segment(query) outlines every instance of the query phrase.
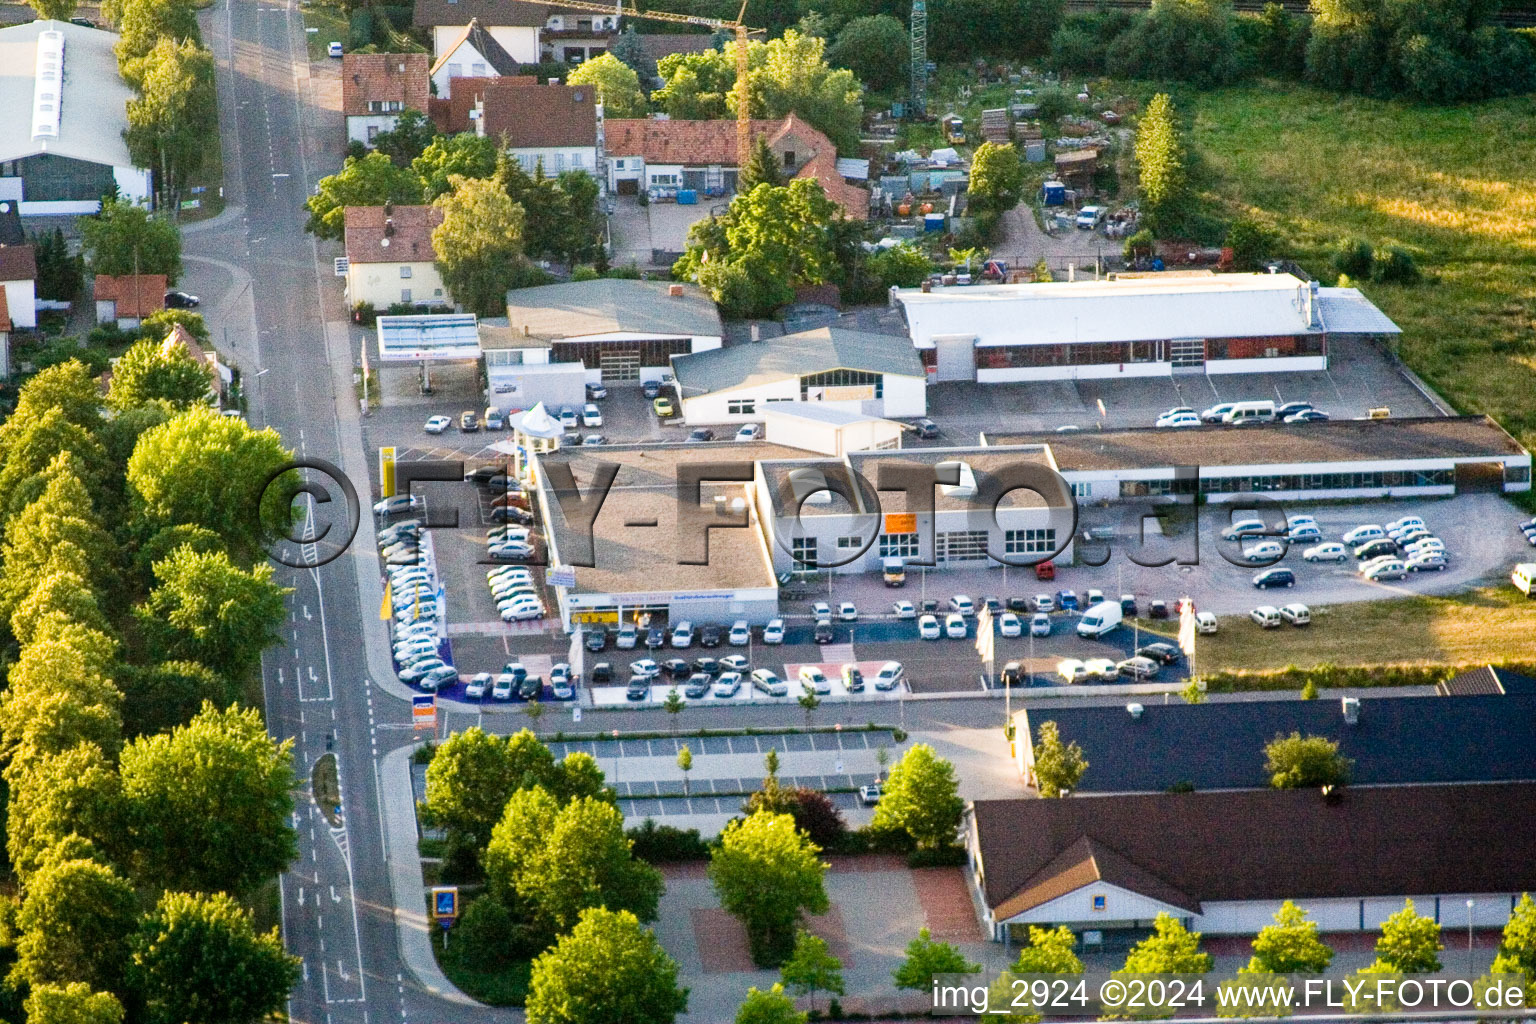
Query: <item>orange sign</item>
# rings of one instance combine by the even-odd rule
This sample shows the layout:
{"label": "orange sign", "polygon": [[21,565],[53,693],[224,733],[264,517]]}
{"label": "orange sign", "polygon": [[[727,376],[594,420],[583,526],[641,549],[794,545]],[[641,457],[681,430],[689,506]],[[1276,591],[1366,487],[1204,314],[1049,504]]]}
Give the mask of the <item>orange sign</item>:
{"label": "orange sign", "polygon": [[889,534],[904,534],[915,533],[917,529],[915,514],[886,514],[884,518],[884,533]]}

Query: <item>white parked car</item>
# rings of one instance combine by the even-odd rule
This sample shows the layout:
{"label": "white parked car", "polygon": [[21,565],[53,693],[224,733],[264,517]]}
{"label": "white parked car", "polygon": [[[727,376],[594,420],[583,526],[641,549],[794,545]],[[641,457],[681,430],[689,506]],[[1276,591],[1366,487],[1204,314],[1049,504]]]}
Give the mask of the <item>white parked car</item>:
{"label": "white parked car", "polygon": [[1303,553],[1303,560],[1310,562],[1317,562],[1328,561],[1343,562],[1348,558],[1348,549],[1341,543],[1324,543],[1305,549]]}
{"label": "white parked car", "polygon": [[967,635],[967,625],[964,615],[958,612],[953,612],[946,616],[945,625],[945,634],[950,638],[964,639]]}
{"label": "white parked car", "polygon": [[598,406],[592,403],[588,403],[584,405],[582,413],[582,424],[586,427],[599,427],[603,425],[603,418],[600,410]]}
{"label": "white parked car", "polygon": [[1011,612],[1003,612],[998,619],[998,624],[1000,635],[1006,638],[1015,638],[1021,636],[1022,630],[1022,624],[1017,615]]}
{"label": "white parked car", "polygon": [[510,700],[516,687],[516,677],[509,673],[501,673],[496,676],[492,688],[492,699],[497,700]]}
{"label": "white parked car", "polygon": [[1407,566],[1403,561],[1393,558],[1374,564],[1365,573],[1365,578],[1373,582],[1385,580],[1397,580],[1405,578],[1408,572]]}
{"label": "white parked car", "polygon": [[919,637],[924,640],[938,640],[941,635],[941,628],[936,615],[923,615],[918,621]]}
{"label": "white parked car", "polygon": [[883,664],[874,678],[873,683],[874,689],[880,691],[888,691],[896,689],[902,685],[905,680],[904,669],[900,662],[890,661]]}
{"label": "white parked car", "polygon": [[949,605],[951,611],[967,617],[975,615],[975,606],[970,596],[959,594],[950,598]]}
{"label": "white parked car", "polygon": [[1044,613],[1035,613],[1030,621],[1030,635],[1037,637],[1042,637],[1050,635],[1051,629],[1051,621],[1049,615]]}
{"label": "white parked car", "polygon": [[687,620],[682,620],[674,625],[670,638],[671,646],[677,649],[686,649],[692,645],[694,638],[694,630],[691,622]]}
{"label": "white parked car", "polygon": [[782,644],[784,640],[784,621],[780,618],[773,618],[765,626],[762,633],[762,643],[771,645]]}
{"label": "white parked car", "polygon": [[831,690],[830,682],[819,667],[811,665],[803,665],[798,672],[798,678],[804,689],[811,691],[819,695],[830,694]]}
{"label": "white parked car", "polygon": [[746,620],[737,620],[731,627],[728,636],[728,645],[733,646],[747,646],[750,641],[750,626]]}
{"label": "white parked car", "polygon": [[373,510],[376,515],[393,515],[424,507],[423,497],[417,495],[399,494],[384,498],[374,504]]}
{"label": "white parked car", "polygon": [[544,617],[544,610],[541,605],[518,604],[508,607],[500,612],[501,619],[508,622],[539,619]]}
{"label": "white parked car", "polygon": [[660,673],[660,667],[653,659],[643,658],[633,662],[630,667],[631,675],[641,678],[648,679],[657,677]]}
{"label": "white parked car", "polygon": [[818,621],[829,621],[832,616],[832,611],[829,604],[825,601],[817,601],[812,604],[811,611],[813,617]]}
{"label": "white parked car", "polygon": [[1257,561],[1273,559],[1283,557],[1286,549],[1282,544],[1276,541],[1265,541],[1246,547],[1243,551],[1244,558],[1250,561]]}
{"label": "white parked car", "polygon": [[1405,546],[1404,550],[1409,556],[1431,551],[1445,552],[1445,544],[1438,538],[1431,535],[1418,539]]}
{"label": "white parked car", "polygon": [[1269,531],[1269,527],[1260,519],[1243,519],[1222,530],[1221,535],[1224,540],[1238,540],[1248,537],[1266,535]]}
{"label": "white parked car", "polygon": [[442,434],[451,426],[452,422],[451,418],[445,415],[434,415],[427,420],[424,425],[424,431],[429,434]]}
{"label": "white parked car", "polygon": [[1402,531],[1411,526],[1425,527],[1426,523],[1421,517],[1415,516],[1405,516],[1386,524],[1385,528],[1389,536],[1393,533]]}
{"label": "white parked car", "polygon": [[731,671],[720,674],[715,680],[712,687],[713,697],[726,698],[734,697],[740,689],[742,678],[740,672]]}
{"label": "white parked car", "polygon": [[1069,684],[1084,682],[1089,676],[1089,668],[1081,659],[1065,659],[1057,663],[1056,670],[1057,675]]}
{"label": "white parked car", "polygon": [[1154,426],[1160,428],[1173,428],[1196,427],[1200,426],[1202,422],[1197,413],[1190,411],[1182,411],[1172,414],[1166,414],[1155,421]]}
{"label": "white parked car", "polygon": [[910,601],[897,601],[892,605],[892,609],[894,617],[899,620],[908,620],[916,617],[916,609],[914,604]]}
{"label": "white parked car", "polygon": [[1344,544],[1354,546],[1375,540],[1382,539],[1387,535],[1380,525],[1369,524],[1356,527],[1345,533],[1341,539]]}
{"label": "white parked car", "polygon": [[844,601],[839,603],[838,612],[838,616],[841,621],[857,621],[858,617],[858,612],[856,607],[852,601]]}
{"label": "white parked car", "polygon": [[474,700],[480,700],[484,698],[492,685],[493,678],[491,673],[487,672],[476,673],[465,685],[465,697]]}
{"label": "white parked car", "polygon": [[759,668],[754,670],[751,674],[751,680],[753,687],[769,696],[780,697],[787,695],[787,685],[772,670]]}
{"label": "white parked car", "polygon": [[1047,613],[1054,611],[1055,607],[1054,597],[1049,594],[1037,594],[1034,598],[1034,605],[1036,612]]}
{"label": "white parked car", "polygon": [[733,437],[737,442],[749,441],[754,441],[760,439],[763,435],[762,425],[754,423],[748,423],[741,426]]}

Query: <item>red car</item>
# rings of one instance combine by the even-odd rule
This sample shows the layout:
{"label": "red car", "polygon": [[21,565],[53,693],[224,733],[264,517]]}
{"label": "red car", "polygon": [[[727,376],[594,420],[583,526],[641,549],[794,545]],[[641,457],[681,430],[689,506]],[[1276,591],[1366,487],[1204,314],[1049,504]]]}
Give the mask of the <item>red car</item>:
{"label": "red car", "polygon": [[1037,579],[1043,581],[1055,579],[1055,568],[1052,561],[1047,560],[1036,564],[1034,568]]}

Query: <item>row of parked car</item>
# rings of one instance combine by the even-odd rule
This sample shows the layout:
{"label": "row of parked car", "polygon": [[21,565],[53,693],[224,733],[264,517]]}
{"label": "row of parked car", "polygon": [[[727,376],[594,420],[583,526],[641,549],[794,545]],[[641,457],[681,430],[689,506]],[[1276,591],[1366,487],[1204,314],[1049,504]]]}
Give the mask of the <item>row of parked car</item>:
{"label": "row of parked car", "polygon": [[1214,424],[1240,425],[1252,423],[1297,423],[1329,420],[1329,415],[1305,400],[1278,404],[1269,400],[1220,403],[1197,413],[1193,407],[1177,407],[1167,410],[1155,419],[1154,426],[1160,428],[1180,428]]}
{"label": "row of parked car", "polygon": [[[655,650],[669,645],[675,649],[687,649],[697,642],[704,647],[718,647],[723,641],[732,646],[747,646],[751,641],[752,633],[750,624],[745,620],[737,620],[729,628],[709,623],[698,627],[688,620],[681,620],[671,625],[670,629],[657,626],[642,627],[634,623],[623,623],[612,636],[617,649],[633,649],[642,644],[648,649]],[[782,619],[774,619],[764,626],[760,634],[761,642],[769,644],[781,644],[784,637],[784,625]],[[600,627],[586,632],[585,645],[588,650],[596,652],[606,648],[610,635]]]}
{"label": "row of parked car", "polygon": [[[1412,514],[1383,525],[1363,524],[1346,531],[1338,542],[1315,543],[1301,551],[1304,562],[1343,562],[1352,557],[1358,561],[1361,574],[1371,581],[1401,579],[1413,572],[1445,570],[1450,557],[1443,542],[1431,532],[1423,519]],[[1223,539],[1241,542],[1262,537],[1243,548],[1243,556],[1253,562],[1283,559],[1292,545],[1323,541],[1320,527],[1311,515],[1288,515],[1285,528],[1277,530],[1259,519],[1246,519],[1233,524],[1221,532]],[[1294,586],[1296,574],[1288,568],[1270,568],[1254,576],[1254,587]]]}
{"label": "row of parked car", "polygon": [[[438,625],[443,612],[433,550],[421,537],[422,523],[418,520],[405,520],[389,526],[379,532],[378,541],[387,565],[394,637],[392,654],[399,679],[431,693],[458,680],[457,669],[442,657],[442,636]],[[401,551],[403,545],[412,554],[407,564],[396,564],[389,553]]]}
{"label": "row of parked car", "polygon": [[[524,701],[542,700],[545,694],[545,682],[541,676],[530,674],[520,662],[511,661],[506,663],[500,673],[481,672],[470,678],[465,685],[465,698],[472,700],[482,700],[488,696],[495,701],[509,701],[515,698]],[[561,700],[575,699],[575,689],[579,683],[579,674],[573,671],[569,663],[561,662],[552,667],[548,686],[550,698]]]}
{"label": "row of parked car", "polygon": [[[689,662],[676,658],[659,663],[649,658],[636,660],[630,667],[631,675],[626,688],[626,698],[631,701],[647,700],[664,672],[687,699],[700,699],[710,696],[723,699],[734,698],[744,685],[767,697],[786,697],[789,685],[772,669],[764,667],[753,668],[743,655],[729,655],[719,659],[705,657]],[[867,685],[878,691],[894,691],[905,683],[904,669],[900,662],[890,661],[883,664]],[[803,664],[798,671],[797,679],[804,691],[824,696],[832,693],[831,682],[819,666]],[[863,693],[867,687],[862,670],[855,663],[841,665],[839,676],[848,693]]]}

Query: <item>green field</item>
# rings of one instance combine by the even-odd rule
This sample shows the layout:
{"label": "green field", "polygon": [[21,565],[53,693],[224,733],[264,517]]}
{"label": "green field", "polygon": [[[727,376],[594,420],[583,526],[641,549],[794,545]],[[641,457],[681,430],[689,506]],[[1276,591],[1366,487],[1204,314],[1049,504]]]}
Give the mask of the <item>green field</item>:
{"label": "green field", "polygon": [[338,7],[307,3],[301,6],[304,22],[306,29],[315,28],[317,32],[306,32],[309,59],[313,62],[327,60],[327,46],[332,41],[347,42],[349,28],[347,17]]}
{"label": "green field", "polygon": [[1175,99],[1191,124],[1190,143],[1199,161],[1196,172],[1203,202],[1227,219],[1248,215],[1277,229],[1290,255],[1327,283],[1332,273],[1328,258],[1340,239],[1357,234],[1379,247],[1398,243],[1413,252],[1428,279],[1415,287],[1363,284],[1361,289],[1403,328],[1400,353],[1406,362],[1461,411],[1490,413],[1529,447],[1536,446],[1536,165],[1536,98],[1524,97],[1461,107],[1428,107],[1336,95],[1300,87],[1271,85],[1181,95]]}

